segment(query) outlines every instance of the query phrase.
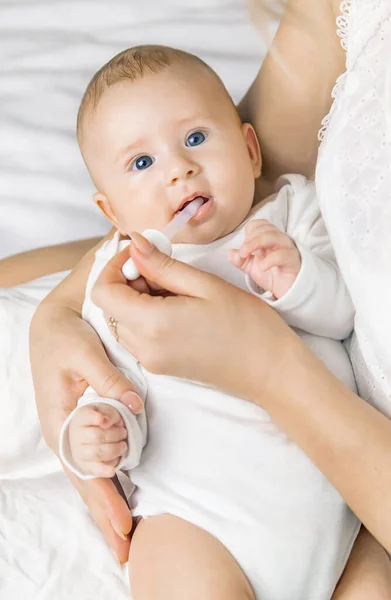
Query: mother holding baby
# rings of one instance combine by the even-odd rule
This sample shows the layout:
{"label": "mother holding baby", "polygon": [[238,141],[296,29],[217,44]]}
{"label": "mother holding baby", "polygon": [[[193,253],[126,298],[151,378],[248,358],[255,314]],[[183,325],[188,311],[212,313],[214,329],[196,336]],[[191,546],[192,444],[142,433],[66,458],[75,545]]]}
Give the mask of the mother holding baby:
{"label": "mother holding baby", "polygon": [[[364,524],[334,598],[341,600],[381,599],[391,598],[391,571],[386,551],[391,552],[391,422],[391,318],[390,313],[391,279],[390,258],[391,190],[391,6],[389,0],[350,0],[287,0],[275,39],[256,79],[239,108],[242,120],[254,124],[263,150],[263,172],[258,192],[260,198],[269,194],[277,177],[284,173],[301,173],[315,180],[322,213],[356,311],[355,330],[349,348],[360,398],[338,381],[270,307],[226,282],[164,256],[141,239],[132,254],[141,274],[176,297],[144,299],[119,282],[116,270],[108,266],[102,276],[101,307],[107,316],[116,315],[119,340],[150,372],[194,379],[263,407],[274,422],[305,452]],[[128,380],[109,362],[98,336],[80,317],[85,285],[93,260],[95,247],[84,256],[71,273],[39,306],[31,326],[31,355],[37,402],[46,442],[57,453],[60,427],[89,384],[101,395],[134,403],[139,400]],[[110,479],[82,481],[69,474],[111,546],[124,563],[127,559],[132,518],[127,506]],[[253,16],[262,28],[269,13],[261,0],[252,0]],[[70,265],[59,257],[59,270]],[[182,340],[186,340],[187,353],[181,353]]]}

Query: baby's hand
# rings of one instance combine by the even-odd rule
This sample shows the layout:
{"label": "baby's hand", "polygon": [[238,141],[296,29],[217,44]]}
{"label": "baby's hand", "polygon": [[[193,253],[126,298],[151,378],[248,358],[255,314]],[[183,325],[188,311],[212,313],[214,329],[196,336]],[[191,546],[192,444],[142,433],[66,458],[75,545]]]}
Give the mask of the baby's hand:
{"label": "baby's hand", "polygon": [[293,240],[286,234],[266,220],[253,220],[246,227],[246,238],[241,248],[229,251],[229,259],[232,264],[250,276],[253,281],[264,290],[272,292],[274,297],[278,299],[285,295],[293,284],[301,268],[301,256]]}
{"label": "baby's hand", "polygon": [[122,455],[126,452],[128,447],[126,442],[127,432],[122,418],[116,409],[106,404],[90,404],[81,408],[76,412],[69,425],[69,433],[70,447],[73,459],[82,472],[100,477],[112,478],[115,474],[115,468],[118,464]]}

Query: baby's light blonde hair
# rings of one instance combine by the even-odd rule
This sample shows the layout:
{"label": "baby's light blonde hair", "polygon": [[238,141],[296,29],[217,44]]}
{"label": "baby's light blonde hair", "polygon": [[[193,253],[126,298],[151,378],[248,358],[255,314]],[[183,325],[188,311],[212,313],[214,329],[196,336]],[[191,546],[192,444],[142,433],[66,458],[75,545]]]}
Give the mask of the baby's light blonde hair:
{"label": "baby's light blonde hair", "polygon": [[224,90],[228,98],[233,102],[223,83],[215,71],[200,58],[190,53],[177,49],[160,45],[141,45],[126,49],[115,56],[98,70],[90,81],[82,98],[77,117],[77,135],[80,145],[82,137],[83,125],[86,115],[93,115],[103,94],[108,88],[122,81],[134,82],[149,74],[156,74],[171,66],[176,65],[187,67],[191,66],[200,68],[214,77]]}

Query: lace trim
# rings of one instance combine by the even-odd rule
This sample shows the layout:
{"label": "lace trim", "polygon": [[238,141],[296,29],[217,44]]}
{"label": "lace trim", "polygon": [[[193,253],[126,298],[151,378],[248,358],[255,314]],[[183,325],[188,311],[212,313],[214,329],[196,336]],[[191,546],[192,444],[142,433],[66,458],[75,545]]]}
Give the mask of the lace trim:
{"label": "lace trim", "polygon": [[[352,0],[343,0],[340,5],[340,15],[336,18],[337,34],[340,38],[340,42],[343,49],[347,52],[348,33],[351,10],[352,4]],[[339,92],[341,86],[341,82],[347,71],[338,77],[331,93],[331,95],[333,102],[329,112],[323,119],[321,122],[321,126],[318,132],[318,141],[322,142],[331,119],[335,106],[335,100]]]}
{"label": "lace trim", "polygon": [[347,72],[343,72],[338,78],[332,90],[331,95],[333,102],[329,112],[321,121],[321,126],[318,132],[318,141],[323,141],[325,133],[327,129],[333,113],[335,105],[335,100],[339,92],[341,85],[341,83],[345,76]]}
{"label": "lace trim", "polygon": [[341,45],[346,52],[347,48],[347,44],[349,23],[352,3],[352,0],[345,0],[341,2],[340,9],[340,15],[336,18],[337,31],[337,35],[341,38],[340,41]]}

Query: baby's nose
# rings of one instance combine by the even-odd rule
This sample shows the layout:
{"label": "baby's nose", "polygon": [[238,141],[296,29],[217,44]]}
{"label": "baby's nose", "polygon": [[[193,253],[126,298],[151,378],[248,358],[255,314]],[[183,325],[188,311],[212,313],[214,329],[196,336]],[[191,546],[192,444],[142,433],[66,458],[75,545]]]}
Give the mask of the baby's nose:
{"label": "baby's nose", "polygon": [[174,184],[181,180],[181,179],[185,179],[190,178],[195,175],[195,168],[189,168],[186,170],[184,170],[180,172],[174,172],[171,176],[171,183]]}
{"label": "baby's nose", "polygon": [[168,171],[168,182],[170,185],[174,185],[180,181],[186,179],[193,177],[199,172],[199,166],[194,162],[185,156],[177,156],[172,162]]}

